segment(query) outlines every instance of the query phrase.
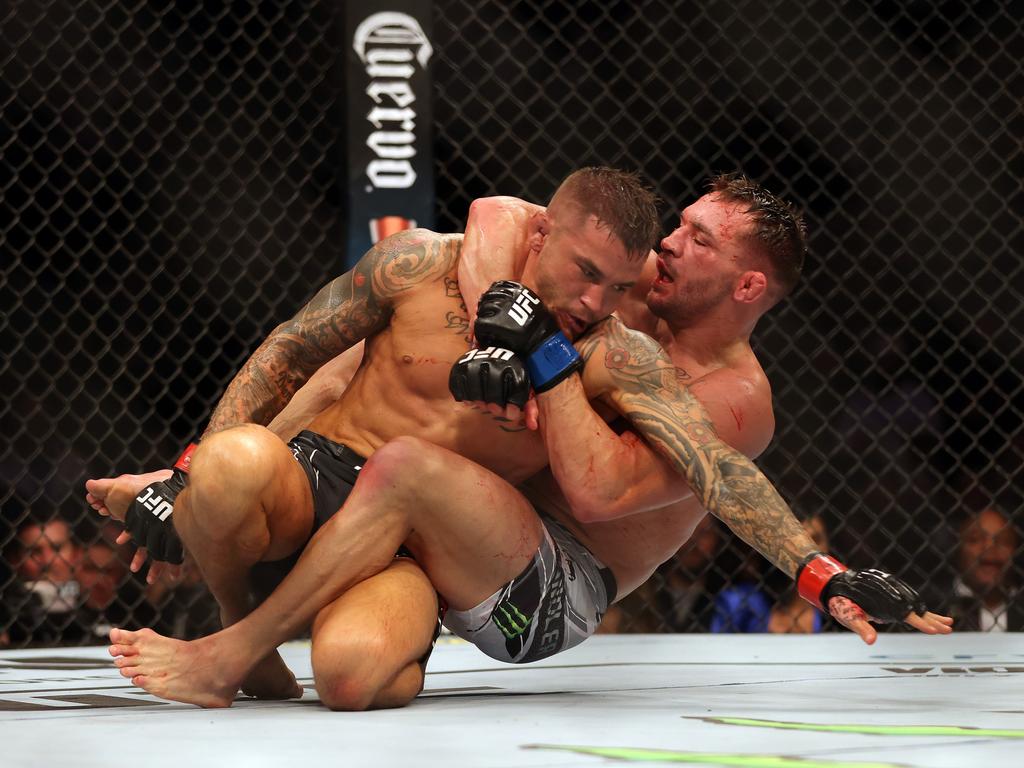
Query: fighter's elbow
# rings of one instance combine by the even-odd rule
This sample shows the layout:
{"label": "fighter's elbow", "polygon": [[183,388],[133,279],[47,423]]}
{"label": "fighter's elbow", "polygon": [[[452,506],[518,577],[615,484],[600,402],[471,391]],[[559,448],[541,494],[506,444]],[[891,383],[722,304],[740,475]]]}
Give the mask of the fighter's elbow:
{"label": "fighter's elbow", "polygon": [[573,517],[582,524],[587,524],[601,522],[618,516],[618,500],[615,494],[603,493],[590,489],[588,491],[569,495],[568,499]]}

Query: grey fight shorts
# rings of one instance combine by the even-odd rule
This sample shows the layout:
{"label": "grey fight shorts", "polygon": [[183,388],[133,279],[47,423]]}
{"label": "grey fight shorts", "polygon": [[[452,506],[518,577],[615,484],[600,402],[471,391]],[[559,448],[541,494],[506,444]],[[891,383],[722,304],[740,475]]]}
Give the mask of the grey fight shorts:
{"label": "grey fight shorts", "polygon": [[544,535],[534,559],[521,574],[474,608],[467,611],[448,610],[444,622],[452,632],[474,644],[492,659],[511,663],[526,663],[540,660],[577,645],[595,632],[617,591],[613,573],[601,563],[567,530],[541,513]]}

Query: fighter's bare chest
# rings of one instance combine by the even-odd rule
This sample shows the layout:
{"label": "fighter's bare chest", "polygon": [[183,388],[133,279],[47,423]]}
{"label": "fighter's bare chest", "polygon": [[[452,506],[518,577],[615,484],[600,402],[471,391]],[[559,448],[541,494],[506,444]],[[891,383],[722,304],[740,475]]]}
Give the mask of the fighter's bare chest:
{"label": "fighter's bare chest", "polygon": [[418,301],[410,302],[396,311],[381,344],[374,345],[374,353],[383,358],[375,362],[392,369],[397,376],[415,388],[447,391],[447,380],[452,365],[469,349],[471,338],[465,306],[455,286],[441,291],[435,291]]}

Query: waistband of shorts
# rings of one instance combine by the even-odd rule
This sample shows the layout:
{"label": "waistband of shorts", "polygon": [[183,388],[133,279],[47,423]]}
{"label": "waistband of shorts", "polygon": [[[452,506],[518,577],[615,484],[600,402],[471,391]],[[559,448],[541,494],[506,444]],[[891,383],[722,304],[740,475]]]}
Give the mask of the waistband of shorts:
{"label": "waistband of shorts", "polygon": [[327,452],[334,458],[348,465],[357,471],[362,469],[366,462],[365,458],[343,444],[334,441],[318,433],[308,430],[301,430],[294,439],[302,438],[319,450]]}
{"label": "waistband of shorts", "polygon": [[613,604],[617,596],[617,581],[611,569],[602,565],[598,570],[606,591],[607,601],[606,608]]}

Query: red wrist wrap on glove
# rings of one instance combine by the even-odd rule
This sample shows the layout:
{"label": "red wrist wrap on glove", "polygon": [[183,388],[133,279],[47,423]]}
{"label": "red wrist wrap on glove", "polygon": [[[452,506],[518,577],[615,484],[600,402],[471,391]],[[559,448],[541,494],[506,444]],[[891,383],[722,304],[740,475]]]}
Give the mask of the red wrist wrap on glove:
{"label": "red wrist wrap on glove", "polygon": [[849,570],[846,566],[829,556],[819,553],[803,565],[797,575],[797,586],[800,596],[809,602],[827,613],[829,609],[821,603],[820,596],[822,591],[831,578],[837,574]]}
{"label": "red wrist wrap on glove", "polygon": [[173,466],[178,469],[186,473],[189,473],[192,455],[197,448],[197,444],[193,443],[190,443],[177,460]]}

